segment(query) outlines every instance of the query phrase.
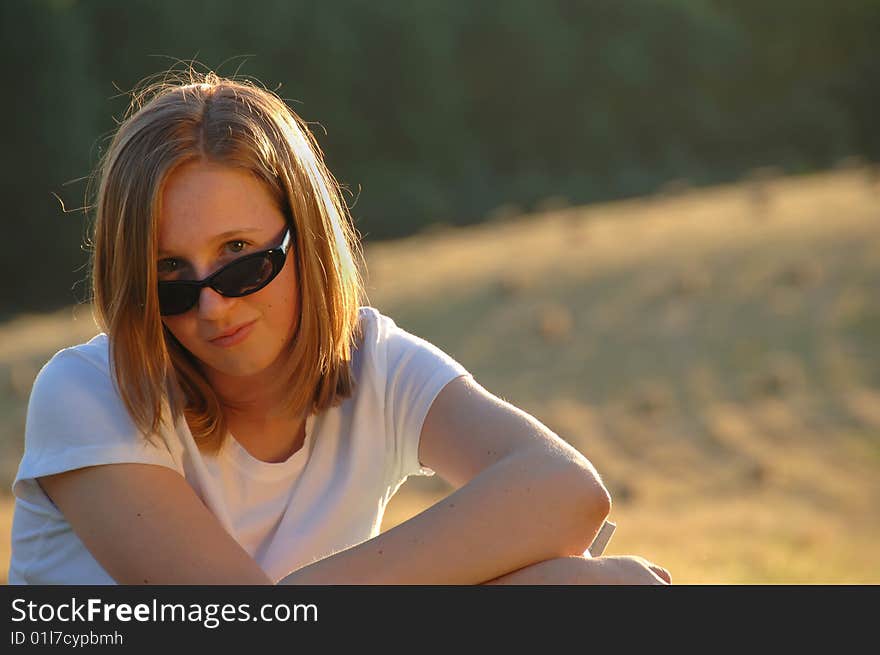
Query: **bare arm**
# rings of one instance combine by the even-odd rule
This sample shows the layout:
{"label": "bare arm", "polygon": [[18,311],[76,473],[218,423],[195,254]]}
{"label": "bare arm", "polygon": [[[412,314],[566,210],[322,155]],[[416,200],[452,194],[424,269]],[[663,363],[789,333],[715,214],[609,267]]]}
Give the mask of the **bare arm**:
{"label": "bare arm", "polygon": [[[461,378],[450,383],[436,399],[426,419],[421,438],[421,461],[461,488],[439,504],[378,537],[292,573],[281,582],[289,584],[477,584],[543,560],[580,554],[587,548],[609,510],[608,495],[588,461],[534,419],[492,396],[471,380]],[[229,534],[179,474],[165,467],[142,464],[114,464],[88,467],[42,478],[38,480],[98,562],[121,584],[272,584],[265,572]]]}
{"label": "bare arm", "polygon": [[434,401],[422,429],[419,460],[459,488],[453,494],[422,513],[375,538],[292,573],[281,584],[477,584],[543,560],[583,554],[610,510],[610,499],[594,468],[583,456],[531,416],[493,396],[469,377],[452,380]]}
{"label": "bare arm", "polygon": [[113,464],[83,468],[39,478],[40,485],[58,507],[93,556],[119,584],[273,584],[270,579],[250,556],[228,533],[179,474],[164,467],[146,464]]}
{"label": "bare arm", "polygon": [[671,576],[667,570],[642,557],[634,556],[618,556],[591,558],[587,556],[558,558],[537,563],[489,581],[484,584],[491,585],[671,585]]}

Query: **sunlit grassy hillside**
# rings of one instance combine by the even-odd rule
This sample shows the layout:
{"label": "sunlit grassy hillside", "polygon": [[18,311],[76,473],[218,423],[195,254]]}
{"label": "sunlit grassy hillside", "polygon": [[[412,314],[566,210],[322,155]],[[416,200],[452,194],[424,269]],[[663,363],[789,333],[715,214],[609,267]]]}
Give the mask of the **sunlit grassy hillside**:
{"label": "sunlit grassy hillside", "polygon": [[[485,387],[532,413],[591,458],[611,490],[618,530],[606,554],[641,553],[670,569],[677,583],[777,582],[880,582],[880,357],[876,349],[880,328],[880,183],[871,172],[860,169],[802,178],[774,179],[762,176],[744,184],[506,219],[471,228],[437,232],[368,248],[370,302],[405,328],[437,344],[462,362]],[[82,308],[44,317],[22,317],[0,327],[0,440],[4,486],[11,482],[21,451],[26,396],[35,371],[58,349],[95,333],[86,310]],[[384,527],[391,527],[451,491],[436,477],[408,481],[389,508]],[[9,534],[8,512],[0,527]]]}

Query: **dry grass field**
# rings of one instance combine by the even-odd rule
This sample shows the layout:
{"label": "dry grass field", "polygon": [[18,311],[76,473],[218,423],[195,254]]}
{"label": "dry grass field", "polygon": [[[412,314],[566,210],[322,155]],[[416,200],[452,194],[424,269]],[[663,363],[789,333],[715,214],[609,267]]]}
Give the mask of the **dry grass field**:
{"label": "dry grass field", "polygon": [[[871,170],[847,169],[809,177],[783,178],[759,175],[738,185],[697,190],[679,189],[655,197],[506,218],[470,228],[440,230],[367,249],[370,302],[407,329],[437,344],[464,364],[485,387],[536,416],[592,460],[612,492],[617,531],[605,554],[642,554],[670,569],[676,583],[880,583],[880,229],[880,182]],[[43,316],[22,316],[0,326],[0,439],[2,488],[9,490],[21,453],[27,394],[36,371],[57,349],[89,338],[95,331],[86,307]],[[385,529],[400,522],[451,492],[440,478],[417,478],[407,482],[388,508]],[[12,506],[7,492],[0,515],[0,573],[5,577]]]}

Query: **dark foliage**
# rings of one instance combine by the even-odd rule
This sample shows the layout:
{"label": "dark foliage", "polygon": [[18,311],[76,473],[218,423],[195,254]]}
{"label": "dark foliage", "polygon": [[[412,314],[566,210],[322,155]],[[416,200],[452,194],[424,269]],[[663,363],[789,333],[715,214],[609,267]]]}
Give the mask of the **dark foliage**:
{"label": "dark foliage", "polygon": [[0,313],[49,308],[85,297],[87,212],[62,212],[56,193],[71,210],[83,206],[85,183],[115,122],[128,105],[124,94],[145,77],[193,58],[221,74],[249,75],[276,89],[313,126],[334,173],[349,188],[358,229],[370,240],[410,234],[437,220],[455,225],[479,221],[502,203],[529,210],[551,197],[578,203],[653,192],[674,178],[698,185],[735,179],[755,167],[772,165],[792,173],[824,168],[851,154],[880,160],[880,137],[874,125],[880,90],[880,64],[874,46],[880,34],[880,3],[870,0],[830,3],[817,0],[512,0],[493,2],[322,0],[156,2],[143,0],[16,0],[0,3],[0,30],[10,92],[2,106],[5,129],[2,168],[4,219],[12,238],[3,258]]}

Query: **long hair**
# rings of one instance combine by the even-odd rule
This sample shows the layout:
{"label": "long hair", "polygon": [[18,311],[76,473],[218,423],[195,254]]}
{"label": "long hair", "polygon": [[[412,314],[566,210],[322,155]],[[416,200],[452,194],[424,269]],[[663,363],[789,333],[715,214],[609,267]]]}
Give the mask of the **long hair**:
{"label": "long hair", "polygon": [[324,164],[322,152],[305,123],[278,96],[250,82],[188,72],[188,79],[156,83],[137,94],[100,164],[91,270],[92,298],[96,322],[109,336],[111,365],[120,395],[135,424],[149,439],[163,423],[162,402],[167,398],[175,421],[183,414],[202,452],[217,452],[226,434],[226,422],[218,399],[194,356],[184,349],[161,323],[157,290],[158,221],[163,184],[177,167],[189,161],[200,160],[248,169],[263,182],[286,216],[293,233],[301,303],[297,332],[288,349],[285,376],[285,406],[296,415],[315,413],[339,403],[353,392],[351,351],[358,336],[358,308],[365,296],[361,270],[365,270],[363,252],[338,184]]}

